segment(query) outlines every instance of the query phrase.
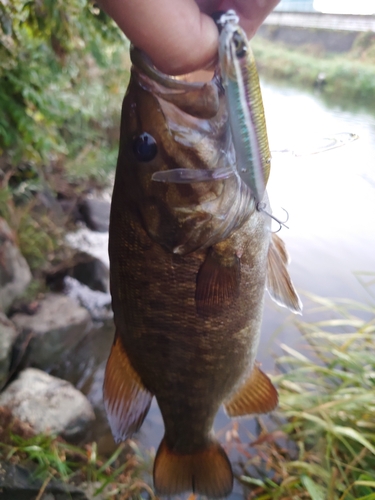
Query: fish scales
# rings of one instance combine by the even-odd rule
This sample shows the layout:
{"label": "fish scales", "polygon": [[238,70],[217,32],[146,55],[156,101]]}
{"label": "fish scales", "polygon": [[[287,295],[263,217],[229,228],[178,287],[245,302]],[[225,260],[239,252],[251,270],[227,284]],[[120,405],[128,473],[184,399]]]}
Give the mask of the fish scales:
{"label": "fish scales", "polygon": [[[277,394],[268,377],[255,365],[263,308],[265,286],[276,285],[278,303],[286,302],[284,294],[296,294],[286,271],[286,252],[281,240],[271,234],[269,217],[257,210],[251,191],[237,173],[225,97],[216,78],[208,84],[195,84],[173,79],[157,71],[137,49],[133,49],[131,79],[122,109],[120,147],[111,210],[109,251],[112,301],[116,334],[106,369],[104,388],[104,400],[111,428],[116,440],[126,439],[141,427],[154,395],[160,408],[165,426],[165,434],[157,453],[154,466],[154,484],[158,493],[171,495],[190,490],[211,497],[223,497],[231,492],[233,481],[232,468],[223,449],[214,437],[212,429],[214,418],[222,403],[230,416],[272,411],[277,403]],[[191,181],[173,182],[173,171],[188,169]],[[154,182],[153,175],[166,172],[165,182]],[[224,176],[214,179],[215,170],[225,172]]]}
{"label": "fish scales", "polygon": [[[112,251],[113,241],[111,239],[111,285],[116,326],[127,330],[127,336],[123,338],[124,345],[133,362],[134,367],[151,393],[157,394],[166,386],[173,392],[174,383],[183,384],[183,390],[173,396],[177,407],[193,410],[197,416],[201,408],[205,409],[211,398],[206,397],[218,381],[214,418],[218,408],[240,377],[236,372],[243,374],[253,361],[253,356],[249,357],[249,349],[255,349],[248,340],[252,325],[261,321],[261,310],[258,306],[260,286],[262,294],[265,284],[265,277],[258,271],[265,266],[265,257],[257,246],[252,246],[254,255],[245,247],[241,260],[242,276],[239,297],[230,309],[224,309],[222,313],[205,318],[197,314],[195,302],[196,277],[205,257],[204,251],[184,256],[178,256],[166,251],[158,244],[152,243],[139,222],[133,224],[114,208],[111,217],[111,225],[115,224],[119,234],[127,234],[132,244],[117,246]],[[196,403],[186,402],[192,378],[195,384],[192,388],[192,398]],[[124,292],[117,300],[115,290],[120,289]],[[117,193],[114,192],[112,207],[116,207]],[[257,317],[252,317],[254,309],[258,311]],[[160,373],[160,366],[166,367],[166,371]],[[247,234],[251,238],[252,232],[250,227]],[[202,398],[198,396],[202,385]],[[257,214],[258,218],[264,219],[263,215]],[[118,248],[122,250],[119,255]]]}

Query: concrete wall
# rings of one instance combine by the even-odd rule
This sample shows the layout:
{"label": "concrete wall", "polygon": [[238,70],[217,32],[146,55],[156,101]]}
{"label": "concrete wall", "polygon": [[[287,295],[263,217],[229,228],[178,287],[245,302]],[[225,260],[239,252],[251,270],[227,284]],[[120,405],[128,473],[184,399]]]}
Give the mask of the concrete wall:
{"label": "concrete wall", "polygon": [[314,28],[305,28],[290,26],[282,26],[263,24],[256,33],[260,36],[275,42],[279,41],[292,46],[312,45],[333,53],[343,53],[349,51],[352,47],[355,40],[359,32],[343,31],[338,31]]}

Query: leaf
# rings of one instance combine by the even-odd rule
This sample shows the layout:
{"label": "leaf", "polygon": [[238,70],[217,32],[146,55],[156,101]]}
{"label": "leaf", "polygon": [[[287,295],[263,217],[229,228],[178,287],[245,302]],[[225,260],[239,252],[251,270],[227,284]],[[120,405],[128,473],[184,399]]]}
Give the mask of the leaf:
{"label": "leaf", "polygon": [[243,482],[254,485],[259,486],[265,488],[265,484],[262,480],[245,476],[241,476],[240,479]]}
{"label": "leaf", "polygon": [[348,437],[356,441],[361,444],[365,447],[372,453],[375,455],[375,447],[364,437],[357,431],[354,429],[347,427],[340,426],[336,426],[332,429],[334,433],[334,434]]}
{"label": "leaf", "polygon": [[356,480],[354,484],[358,486],[366,486],[371,488],[375,488],[375,481],[358,480],[357,482]]}
{"label": "leaf", "polygon": [[319,485],[306,475],[302,475],[301,477],[301,481],[310,495],[312,499],[313,500],[326,500],[326,497],[325,490]]}
{"label": "leaf", "polygon": [[357,500],[375,500],[375,493],[370,493],[372,494],[366,495],[356,499]]}

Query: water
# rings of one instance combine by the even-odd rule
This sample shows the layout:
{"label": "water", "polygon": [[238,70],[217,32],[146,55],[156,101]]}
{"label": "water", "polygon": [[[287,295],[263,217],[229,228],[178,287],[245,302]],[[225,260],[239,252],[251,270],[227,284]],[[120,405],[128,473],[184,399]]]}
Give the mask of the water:
{"label": "water", "polygon": [[[323,137],[342,132],[352,132],[359,135],[359,140],[337,149],[320,154],[296,158],[290,155],[274,154],[268,190],[273,212],[283,218],[282,206],[289,214],[288,229],[282,229],[280,236],[284,239],[291,257],[290,274],[306,305],[309,301],[303,298],[303,290],[322,296],[351,298],[361,301],[370,301],[369,293],[359,282],[356,273],[375,270],[375,117],[364,110],[346,110],[338,106],[329,107],[317,95],[265,82],[262,86],[271,150],[300,148],[304,143],[308,150]],[[284,343],[296,349],[303,348],[303,342],[292,322],[294,318],[288,311],[275,305],[267,295],[258,358],[266,371],[275,371],[275,356],[281,352],[280,345]],[[138,437],[146,447],[157,447],[163,435],[163,422],[154,400],[149,413]],[[229,425],[229,420],[221,410],[215,422],[215,429],[220,430]],[[245,439],[249,429],[253,430],[253,420],[242,420],[240,424],[240,436]],[[97,391],[101,391],[101,383],[95,379]],[[87,247],[94,245],[92,233]]]}
{"label": "water", "polygon": [[375,214],[375,117],[363,111],[344,111],[337,107],[329,108],[313,95],[294,90],[264,85],[264,98],[271,148],[292,146],[316,137],[328,136],[336,132],[356,132],[359,136],[359,140],[344,147],[321,154],[297,159],[283,155],[276,155],[273,163],[269,189],[270,198],[275,210],[279,206],[285,207],[290,213],[290,231],[283,231],[282,235],[292,256],[291,272],[298,288],[326,296],[343,296],[367,301],[368,295],[355,277],[356,272],[374,270]]}

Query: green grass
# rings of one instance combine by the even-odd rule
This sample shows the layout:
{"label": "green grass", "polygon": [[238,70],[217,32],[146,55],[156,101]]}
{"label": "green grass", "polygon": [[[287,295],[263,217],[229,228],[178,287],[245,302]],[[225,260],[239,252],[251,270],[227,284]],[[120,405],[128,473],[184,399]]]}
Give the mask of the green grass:
{"label": "green grass", "polygon": [[375,307],[349,301],[335,301],[314,297],[314,302],[318,307],[315,312],[324,317],[328,312],[329,319],[311,323],[299,322],[298,326],[308,345],[305,352],[299,352],[287,346],[282,346],[286,354],[277,360],[281,373],[274,380],[280,394],[279,417],[284,423],[271,432],[261,420],[263,431],[261,435],[252,445],[254,452],[247,461],[241,481],[252,489],[249,497],[259,500],[284,499],[305,500],[375,500],[375,492]]}
{"label": "green grass", "polygon": [[17,195],[8,187],[0,190],[0,217],[4,218],[14,232],[21,253],[27,261],[34,276],[39,276],[51,266],[71,256],[72,252],[67,246],[64,241],[66,217],[55,214],[48,209],[37,203],[37,200],[27,194],[28,187],[24,185],[24,191],[22,194],[22,201],[16,201]]}
{"label": "green grass", "polygon": [[129,441],[125,444],[120,445],[108,459],[101,459],[97,454],[96,442],[87,444],[83,447],[74,446],[56,437],[40,435],[26,438],[11,434],[5,443],[0,443],[0,459],[9,462],[25,464],[34,464],[32,477],[40,479],[43,483],[42,490],[53,479],[57,479],[63,482],[79,486],[83,484],[89,487],[94,497],[109,498],[115,500],[140,499],[145,492],[149,498],[154,499],[154,493],[144,478],[150,467],[150,460],[142,454],[135,442]]}
{"label": "green grass", "polygon": [[80,151],[76,157],[68,160],[65,166],[67,180],[74,183],[84,182],[90,179],[101,186],[105,187],[110,185],[111,181],[114,177],[114,173],[117,161],[118,151],[118,146],[112,146],[105,141],[98,141],[94,143],[90,142]]}
{"label": "green grass", "polygon": [[366,104],[375,109],[374,99],[375,87],[375,42],[371,39],[370,46],[361,47],[360,41],[347,55],[315,54],[311,48],[291,47],[281,43],[275,43],[259,37],[255,37],[252,42],[252,46],[260,74],[273,78],[285,80],[293,84],[300,85],[314,90],[319,75],[324,75],[325,83],[320,89],[322,94],[338,100],[355,101],[359,103]]}

